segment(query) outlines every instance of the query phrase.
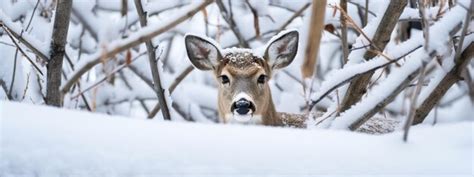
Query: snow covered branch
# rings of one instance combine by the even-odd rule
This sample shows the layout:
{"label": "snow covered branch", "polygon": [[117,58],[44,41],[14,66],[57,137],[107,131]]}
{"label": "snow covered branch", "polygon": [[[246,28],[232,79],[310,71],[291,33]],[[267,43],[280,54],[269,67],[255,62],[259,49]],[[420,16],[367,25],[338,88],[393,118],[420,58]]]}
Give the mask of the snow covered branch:
{"label": "snow covered branch", "polygon": [[[390,2],[372,38],[372,42],[369,50],[365,52],[363,56],[365,60],[370,60],[378,54],[370,51],[376,51],[383,52],[386,45],[390,40],[391,34],[398,20],[404,9],[407,4],[407,0],[402,0],[400,1],[390,1]],[[360,100],[360,99],[366,92],[367,87],[374,72],[368,72],[355,79],[351,82],[343,99],[341,105],[339,112],[342,112],[346,110],[351,106]]]}
{"label": "snow covered branch", "polygon": [[84,74],[102,61],[112,57],[133,47],[145,42],[153,37],[157,36],[169,30],[187,19],[191,17],[207,6],[213,2],[211,0],[207,0],[197,5],[191,5],[190,10],[184,12],[177,15],[176,14],[176,18],[169,20],[163,25],[156,26],[156,25],[146,27],[140,30],[127,38],[114,41],[108,46],[112,46],[97,52],[87,59],[83,60],[76,71],[72,75],[68,81],[63,85],[61,90],[63,94],[67,93],[71,88],[81,77]]}
{"label": "snow covered branch", "polygon": [[[351,130],[356,130],[379,111],[385,107],[388,103],[392,102],[399,93],[406,88],[413,79],[419,74],[421,66],[426,65],[427,61],[437,55],[442,56],[446,55],[446,47],[444,44],[449,43],[450,38],[437,39],[437,41],[444,45],[433,45],[429,47],[427,51],[419,49],[401,67],[393,70],[383,82],[371,89],[366,97],[339,116],[335,118],[331,126],[335,128],[348,128]],[[459,26],[462,22],[462,18],[465,14],[467,12],[458,5],[452,9],[442,18],[430,28],[431,33],[436,32],[440,35],[452,36],[459,30]],[[422,42],[421,40],[417,40],[418,42]]]}

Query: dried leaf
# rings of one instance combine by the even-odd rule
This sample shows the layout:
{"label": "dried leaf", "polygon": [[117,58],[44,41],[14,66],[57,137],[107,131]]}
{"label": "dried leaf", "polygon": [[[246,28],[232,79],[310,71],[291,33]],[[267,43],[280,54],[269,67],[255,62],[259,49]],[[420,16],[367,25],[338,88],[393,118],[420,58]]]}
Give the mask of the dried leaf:
{"label": "dried leaf", "polygon": [[335,30],[336,30],[334,26],[331,24],[327,24],[326,26],[325,24],[324,30],[325,30],[333,34],[334,34]]}
{"label": "dried leaf", "polygon": [[132,55],[130,50],[127,50],[126,57],[125,56],[125,61],[126,65],[130,65],[132,61]]}

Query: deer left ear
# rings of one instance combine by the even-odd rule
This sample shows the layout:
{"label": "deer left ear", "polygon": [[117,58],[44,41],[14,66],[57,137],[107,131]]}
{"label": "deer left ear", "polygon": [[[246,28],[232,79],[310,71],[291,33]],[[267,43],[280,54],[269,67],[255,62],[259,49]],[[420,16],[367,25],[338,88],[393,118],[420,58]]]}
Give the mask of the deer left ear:
{"label": "deer left ear", "polygon": [[270,41],[270,43],[267,47],[265,54],[265,58],[267,62],[272,68],[273,69],[278,69],[283,68],[289,65],[293,61],[295,57],[297,52],[298,46],[299,35],[297,31],[290,31],[280,35],[275,39]]}

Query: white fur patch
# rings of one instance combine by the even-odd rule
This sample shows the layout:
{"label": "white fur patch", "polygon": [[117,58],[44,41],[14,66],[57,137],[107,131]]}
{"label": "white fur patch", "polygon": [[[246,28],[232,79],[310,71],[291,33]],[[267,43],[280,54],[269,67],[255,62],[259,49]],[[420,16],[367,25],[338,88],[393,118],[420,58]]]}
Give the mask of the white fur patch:
{"label": "white fur patch", "polygon": [[256,115],[248,114],[243,116],[236,114],[226,114],[225,116],[227,120],[228,123],[239,124],[262,124],[262,116],[260,115]]}
{"label": "white fur patch", "polygon": [[252,116],[251,114],[241,115],[237,114],[233,114],[233,119],[234,119],[238,122],[247,122],[251,120]]}
{"label": "white fur patch", "polygon": [[233,101],[231,102],[236,102],[241,99],[242,99],[242,98],[247,100],[253,103],[254,103],[253,98],[249,95],[247,93],[241,92],[239,93],[235,96],[234,97]]}

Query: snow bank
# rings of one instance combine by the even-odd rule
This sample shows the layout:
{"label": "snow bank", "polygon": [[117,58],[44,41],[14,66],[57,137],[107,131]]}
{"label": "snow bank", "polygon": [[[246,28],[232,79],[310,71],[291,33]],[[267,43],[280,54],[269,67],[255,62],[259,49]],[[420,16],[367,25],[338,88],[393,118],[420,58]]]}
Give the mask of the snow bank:
{"label": "snow bank", "polygon": [[340,175],[354,174],[377,175],[383,174],[398,175],[416,174],[429,176],[436,175],[472,175],[472,123],[445,124],[437,126],[419,126],[412,129],[408,143],[403,143],[401,132],[380,136],[374,136],[334,130],[303,130],[284,128],[230,125],[218,125],[151,121],[110,116],[8,102],[0,102],[1,135],[0,164],[0,177],[15,176],[254,176],[273,175],[277,176]]}

